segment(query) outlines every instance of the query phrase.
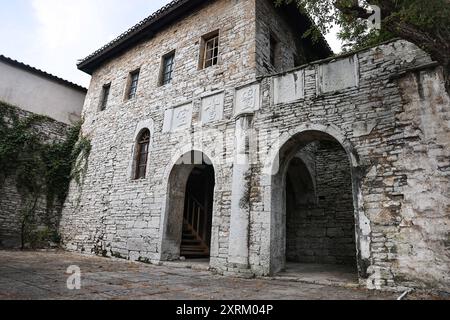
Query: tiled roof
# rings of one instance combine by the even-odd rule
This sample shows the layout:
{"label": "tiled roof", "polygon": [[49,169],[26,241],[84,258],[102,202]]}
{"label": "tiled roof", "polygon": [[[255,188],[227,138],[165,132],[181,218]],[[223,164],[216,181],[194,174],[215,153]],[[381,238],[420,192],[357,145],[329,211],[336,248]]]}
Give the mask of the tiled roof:
{"label": "tiled roof", "polygon": [[[187,9],[196,5],[212,0],[174,0],[126,31],[116,38],[104,46],[87,57],[79,61],[77,65],[79,69],[88,72],[88,73],[92,71],[89,65],[105,54],[118,47],[125,44],[144,30],[153,26],[172,13],[177,9]],[[166,24],[160,24],[159,27],[163,27]]]}
{"label": "tiled roof", "polygon": [[[78,61],[77,65],[80,70],[90,74],[102,63],[117,54],[124,51],[144,38],[148,38],[152,36],[161,29],[201,5],[215,0],[174,0],[166,5],[125,32],[104,46],[85,58]],[[324,38],[322,38],[322,44],[325,51],[332,53],[332,51]],[[303,16],[311,23],[313,22],[308,16]]]}
{"label": "tiled roof", "polygon": [[74,83],[61,78],[46,72],[31,66],[10,58],[0,54],[0,61],[16,67],[31,73],[41,76],[59,83],[70,87],[83,92],[87,92],[87,89],[81,86]]}

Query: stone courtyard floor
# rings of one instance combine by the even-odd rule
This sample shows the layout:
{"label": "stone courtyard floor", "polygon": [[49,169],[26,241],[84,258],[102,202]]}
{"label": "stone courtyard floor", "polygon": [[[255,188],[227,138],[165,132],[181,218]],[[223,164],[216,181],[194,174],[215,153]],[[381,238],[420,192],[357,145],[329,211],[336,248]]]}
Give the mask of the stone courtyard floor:
{"label": "stone courtyard floor", "polygon": [[[287,278],[279,277],[272,279],[242,279],[218,276],[206,271],[181,268],[175,265],[169,266],[155,266],[124,261],[62,252],[36,252],[0,251],[0,300],[126,300],[395,300],[400,295],[396,293],[376,292],[354,287],[347,287],[294,281],[291,273]],[[69,266],[78,266],[81,271],[81,289],[72,291],[67,289],[67,280],[69,276],[66,272]],[[411,294],[409,299],[427,299],[431,296]]]}

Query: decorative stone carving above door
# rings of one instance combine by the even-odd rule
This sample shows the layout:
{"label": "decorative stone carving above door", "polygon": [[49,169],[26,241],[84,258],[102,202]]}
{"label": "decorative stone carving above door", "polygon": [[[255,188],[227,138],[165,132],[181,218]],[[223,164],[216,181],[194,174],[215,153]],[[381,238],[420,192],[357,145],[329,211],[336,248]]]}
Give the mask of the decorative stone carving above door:
{"label": "decorative stone carving above door", "polygon": [[190,127],[192,122],[192,113],[193,115],[192,103],[188,103],[165,111],[164,122],[163,132],[172,132],[186,129]]}
{"label": "decorative stone carving above door", "polygon": [[246,113],[252,113],[260,109],[260,84],[253,84],[236,90],[235,101],[235,116]]}

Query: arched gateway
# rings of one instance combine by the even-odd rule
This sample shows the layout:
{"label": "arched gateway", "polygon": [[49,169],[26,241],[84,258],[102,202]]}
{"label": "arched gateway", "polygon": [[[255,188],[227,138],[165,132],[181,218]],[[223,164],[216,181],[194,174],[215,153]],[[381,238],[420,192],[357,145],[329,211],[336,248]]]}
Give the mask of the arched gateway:
{"label": "arched gateway", "polygon": [[343,266],[356,275],[358,262],[357,215],[357,205],[352,176],[351,156],[341,143],[329,134],[321,131],[307,130],[293,135],[284,143],[279,152],[275,163],[277,167],[273,169],[271,180],[271,273],[276,273],[285,269],[291,264],[304,264],[327,265],[328,269],[334,265],[341,270]]}

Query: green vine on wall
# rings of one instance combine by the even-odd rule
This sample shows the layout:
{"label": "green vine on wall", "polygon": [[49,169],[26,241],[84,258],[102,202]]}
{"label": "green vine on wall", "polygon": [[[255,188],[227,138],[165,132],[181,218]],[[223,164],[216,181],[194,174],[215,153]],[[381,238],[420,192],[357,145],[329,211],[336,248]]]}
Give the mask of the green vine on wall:
{"label": "green vine on wall", "polygon": [[[17,108],[0,101],[0,189],[8,177],[15,182],[17,190],[21,199],[21,206],[20,210],[22,249],[27,244],[31,246],[37,242],[51,240],[46,238],[50,238],[54,242],[59,239],[54,221],[50,221],[53,213],[57,210],[57,216],[61,214],[62,207],[68,194],[70,183],[73,178],[79,184],[81,175],[85,172],[91,148],[90,141],[81,135],[81,122],[69,128],[64,138],[50,141],[40,131],[43,125],[56,122],[48,117],[38,115],[22,116]],[[38,235],[36,231],[36,212],[41,200],[45,198],[46,208],[46,214],[42,223],[49,227]]]}

